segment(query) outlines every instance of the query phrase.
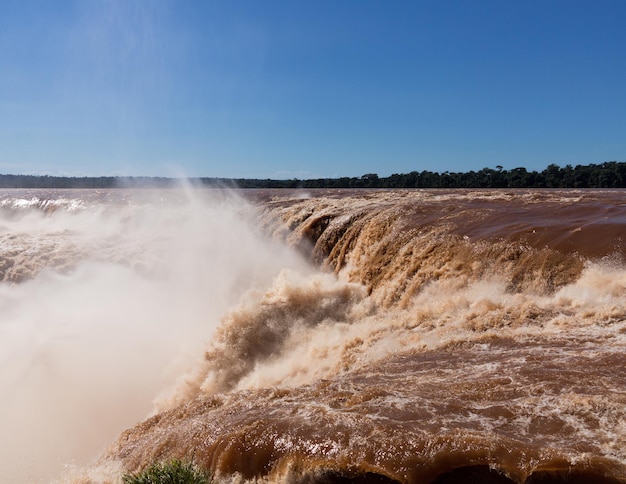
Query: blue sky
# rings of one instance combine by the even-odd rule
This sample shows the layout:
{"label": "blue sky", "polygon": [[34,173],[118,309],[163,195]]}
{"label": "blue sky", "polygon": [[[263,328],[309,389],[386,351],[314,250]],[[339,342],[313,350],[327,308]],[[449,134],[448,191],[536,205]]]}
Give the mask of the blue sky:
{"label": "blue sky", "polygon": [[137,175],[278,178],[340,177],[376,173],[382,176],[413,171],[468,171],[499,165],[541,170],[551,163],[574,165],[626,159],[626,1],[531,0],[333,1],[88,0],[66,1],[4,0],[0,5],[0,173],[67,175]]}

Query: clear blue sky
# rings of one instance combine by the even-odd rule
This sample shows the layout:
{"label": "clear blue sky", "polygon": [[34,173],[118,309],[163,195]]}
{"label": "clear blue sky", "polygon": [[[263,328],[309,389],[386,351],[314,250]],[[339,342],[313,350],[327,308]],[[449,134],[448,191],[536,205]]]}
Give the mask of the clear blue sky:
{"label": "clear blue sky", "polygon": [[549,164],[583,164],[626,159],[626,1],[530,0],[332,1],[88,0],[3,0],[0,4],[0,173],[67,175],[173,175],[264,178],[299,178],[357,176],[373,172],[382,176],[413,171],[464,171],[499,165],[541,170]]}

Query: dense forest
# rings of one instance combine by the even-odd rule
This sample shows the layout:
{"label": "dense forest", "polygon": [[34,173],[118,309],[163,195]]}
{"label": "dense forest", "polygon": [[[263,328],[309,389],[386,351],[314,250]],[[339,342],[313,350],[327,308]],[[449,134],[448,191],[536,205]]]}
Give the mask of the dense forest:
{"label": "dense forest", "polygon": [[[611,161],[606,163],[560,167],[553,163],[540,172],[517,168],[506,170],[501,166],[466,172],[447,172],[416,171],[406,174],[393,174],[388,177],[380,177],[372,172],[358,177],[325,178],[301,180],[297,179],[281,180],[259,179],[191,178],[191,183],[211,187],[266,188],[626,188],[626,162]],[[0,188],[109,188],[132,187],[169,187],[176,186],[179,180],[173,178],[155,177],[67,177],[29,175],[0,175]]]}

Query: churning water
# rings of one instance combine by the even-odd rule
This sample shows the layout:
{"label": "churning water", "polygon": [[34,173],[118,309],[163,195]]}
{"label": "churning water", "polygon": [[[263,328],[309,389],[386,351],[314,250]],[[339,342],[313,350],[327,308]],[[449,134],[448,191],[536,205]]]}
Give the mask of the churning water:
{"label": "churning water", "polygon": [[223,481],[288,482],[626,482],[626,192],[620,191],[253,191],[231,192],[190,188],[164,191],[4,191],[0,193],[0,429],[0,482],[120,482],[121,474],[174,458],[194,461]]}

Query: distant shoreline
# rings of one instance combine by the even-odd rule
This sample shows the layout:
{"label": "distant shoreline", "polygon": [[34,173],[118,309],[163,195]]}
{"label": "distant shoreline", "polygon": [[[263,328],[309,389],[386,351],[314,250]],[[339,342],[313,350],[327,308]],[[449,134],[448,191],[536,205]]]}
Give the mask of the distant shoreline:
{"label": "distant shoreline", "polygon": [[147,188],[169,188],[178,186],[183,180],[198,186],[215,188],[266,189],[363,188],[626,188],[626,162],[611,161],[599,164],[580,165],[560,167],[552,164],[540,172],[517,168],[505,170],[499,165],[495,169],[485,168],[479,171],[459,172],[447,172],[415,171],[405,174],[393,174],[387,177],[380,177],[374,173],[365,174],[359,177],[323,178],[301,180],[296,178],[286,180],[200,177],[180,178],[132,176],[73,177],[40,175],[22,175],[0,174],[0,188]]}

